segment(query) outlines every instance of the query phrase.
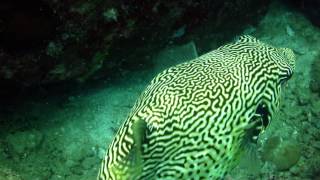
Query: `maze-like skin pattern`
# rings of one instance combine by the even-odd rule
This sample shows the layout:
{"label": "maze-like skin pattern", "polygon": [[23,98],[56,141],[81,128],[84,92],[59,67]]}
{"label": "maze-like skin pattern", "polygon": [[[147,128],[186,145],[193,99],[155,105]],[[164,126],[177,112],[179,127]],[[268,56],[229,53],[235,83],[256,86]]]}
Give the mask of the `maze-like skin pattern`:
{"label": "maze-like skin pattern", "polygon": [[97,179],[106,180],[132,180],[139,179],[148,180],[159,179],[164,180],[187,179],[220,179],[234,166],[240,151],[241,145],[247,130],[261,120],[261,114],[257,114],[257,108],[261,106],[266,108],[268,112],[267,117],[269,122],[279,105],[279,98],[282,84],[288,80],[292,75],[295,63],[295,58],[292,50],[285,48],[276,48],[261,42],[250,36],[242,36],[234,43],[228,44],[188,62],[171,67],[156,76],[137,101],[128,117],[117,133],[107,152]]}

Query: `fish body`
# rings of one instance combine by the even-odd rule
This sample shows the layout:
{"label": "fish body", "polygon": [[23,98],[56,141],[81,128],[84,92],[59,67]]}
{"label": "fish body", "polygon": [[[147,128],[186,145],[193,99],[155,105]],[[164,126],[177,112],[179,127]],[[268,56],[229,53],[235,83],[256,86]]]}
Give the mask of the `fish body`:
{"label": "fish body", "polygon": [[292,50],[285,48],[277,48],[264,43],[251,36],[241,36],[236,42],[224,45],[219,48],[190,61],[168,68],[154,78],[136,102],[129,115],[120,128],[106,153],[98,177],[102,180],[134,180],[138,179],[149,180],[158,179],[165,180],[188,179],[219,179],[224,177],[226,173],[235,166],[242,147],[247,136],[252,136],[252,129],[258,129],[258,134],[268,125],[279,106],[279,101],[282,85],[292,76],[295,65],[295,58]]}

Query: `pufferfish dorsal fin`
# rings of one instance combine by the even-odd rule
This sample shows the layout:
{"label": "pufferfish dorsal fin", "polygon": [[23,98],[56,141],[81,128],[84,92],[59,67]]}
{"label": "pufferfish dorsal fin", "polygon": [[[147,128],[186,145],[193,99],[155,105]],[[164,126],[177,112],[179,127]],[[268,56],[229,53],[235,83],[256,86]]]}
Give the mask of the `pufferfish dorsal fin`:
{"label": "pufferfish dorsal fin", "polygon": [[185,59],[184,57],[183,61],[186,61],[194,59],[198,57],[199,56],[197,50],[196,46],[194,41],[192,41],[188,43],[182,46],[181,45],[182,52],[179,54],[183,54],[185,55]]}
{"label": "pufferfish dorsal fin", "polygon": [[189,43],[181,45],[173,46],[171,46],[161,51],[157,54],[153,60],[155,62],[153,62],[158,68],[162,69],[166,69],[166,68],[180,63],[189,61],[194,59],[198,57],[198,54],[195,42],[194,41],[190,41]]}
{"label": "pufferfish dorsal fin", "polygon": [[238,36],[235,40],[236,43],[249,43],[247,42],[252,43],[261,43],[261,41],[260,41],[254,37],[249,35],[240,35],[242,36]]}

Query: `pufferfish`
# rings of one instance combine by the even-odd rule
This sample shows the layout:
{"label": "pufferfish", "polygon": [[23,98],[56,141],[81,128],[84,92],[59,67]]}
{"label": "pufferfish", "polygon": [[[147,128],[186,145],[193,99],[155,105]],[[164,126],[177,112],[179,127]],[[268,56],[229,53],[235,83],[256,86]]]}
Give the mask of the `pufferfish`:
{"label": "pufferfish", "polygon": [[239,37],[237,41],[223,46],[188,62],[182,63],[167,69],[156,76],[147,87],[135,104],[127,118],[118,131],[107,151],[99,172],[98,179],[103,180],[169,180],[192,179],[221,179],[235,166],[240,153],[246,144],[248,136],[252,138],[266,128],[279,106],[280,93],[284,83],[292,76],[295,66],[295,57],[293,51],[287,48],[277,48],[262,42],[253,37],[245,35]]}

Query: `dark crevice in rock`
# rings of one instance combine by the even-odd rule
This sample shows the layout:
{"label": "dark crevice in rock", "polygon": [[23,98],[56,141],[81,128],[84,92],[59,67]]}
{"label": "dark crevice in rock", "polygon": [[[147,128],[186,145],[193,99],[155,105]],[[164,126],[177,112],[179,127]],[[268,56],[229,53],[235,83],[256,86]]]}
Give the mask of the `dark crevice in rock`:
{"label": "dark crevice in rock", "polygon": [[206,1],[191,0],[185,1],[158,0],[146,3],[145,1],[133,0],[116,1],[112,0],[103,1],[99,0],[89,1],[60,1],[38,0],[23,1],[15,0],[1,0],[0,8],[0,84],[7,86],[3,81],[7,81],[14,85],[9,87],[30,88],[63,82],[75,81],[84,82],[99,78],[103,79],[108,78],[114,79],[121,70],[131,71],[148,69],[152,64],[150,60],[151,55],[170,44],[182,42],[195,41],[201,53],[213,48],[205,46],[210,41],[217,38],[212,34],[220,32],[229,38],[238,33],[248,24],[252,25],[258,22],[258,17],[263,17],[270,0],[253,1],[255,0],[241,1],[228,0]]}

